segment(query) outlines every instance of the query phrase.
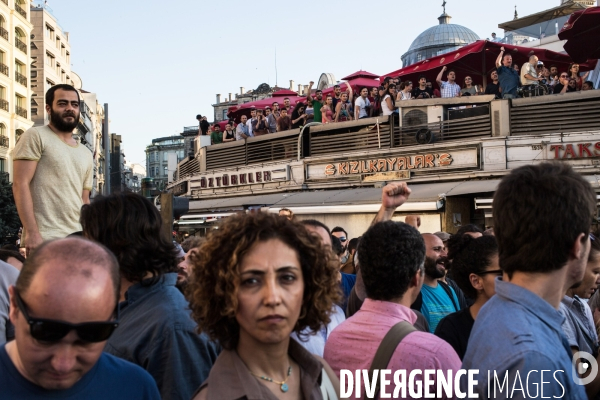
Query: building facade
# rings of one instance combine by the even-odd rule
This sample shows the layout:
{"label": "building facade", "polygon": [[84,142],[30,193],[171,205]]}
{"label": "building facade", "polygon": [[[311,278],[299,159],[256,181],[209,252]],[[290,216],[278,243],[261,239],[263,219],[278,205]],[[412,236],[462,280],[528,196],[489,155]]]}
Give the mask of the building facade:
{"label": "building facade", "polygon": [[33,25],[33,30],[31,36],[31,53],[32,58],[31,77],[32,99],[31,97],[32,119],[36,125],[45,125],[49,120],[45,107],[45,94],[48,89],[56,84],[75,84],[71,70],[71,49],[69,41],[69,33],[64,31],[48,7],[31,7],[31,21]]}
{"label": "building facade", "polygon": [[125,163],[125,185],[129,191],[136,193],[141,193],[141,185],[142,179],[146,178],[146,171],[144,167],[140,164],[134,163]]}
{"label": "building facade", "polygon": [[146,167],[147,177],[153,178],[158,190],[162,190],[166,187],[168,183],[173,181],[173,176],[177,168],[177,164],[187,157],[185,153],[185,139],[181,136],[170,136],[154,139],[152,140],[152,144],[146,147]]}
{"label": "building facade", "polygon": [[33,125],[31,120],[30,105],[31,91],[29,85],[29,72],[31,61],[30,36],[33,29],[30,19],[29,5],[23,0],[1,0],[0,5],[0,172],[9,173],[9,181],[12,173],[12,160],[10,155],[15,144],[22,133]]}

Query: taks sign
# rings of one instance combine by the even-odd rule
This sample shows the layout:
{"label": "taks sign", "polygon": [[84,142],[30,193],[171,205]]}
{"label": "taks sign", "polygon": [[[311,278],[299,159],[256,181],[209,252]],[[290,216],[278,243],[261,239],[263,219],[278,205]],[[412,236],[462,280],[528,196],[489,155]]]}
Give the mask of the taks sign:
{"label": "taks sign", "polygon": [[576,159],[600,157],[600,142],[586,142],[582,143],[574,143],[552,144],[548,144],[549,154],[549,158],[554,159]]}

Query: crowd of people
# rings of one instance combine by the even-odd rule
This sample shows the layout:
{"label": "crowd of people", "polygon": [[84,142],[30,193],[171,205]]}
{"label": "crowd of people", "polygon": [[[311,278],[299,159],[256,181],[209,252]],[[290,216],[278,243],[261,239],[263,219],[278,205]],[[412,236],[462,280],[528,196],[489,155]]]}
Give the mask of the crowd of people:
{"label": "crowd of people", "polygon": [[416,82],[402,81],[398,78],[385,77],[379,87],[361,87],[355,92],[349,84],[344,92],[339,84],[335,85],[332,93],[324,95],[322,90],[311,91],[315,82],[310,82],[306,100],[297,102],[293,107],[289,98],[283,98],[283,106],[275,99],[272,104],[261,109],[252,109],[250,118],[242,114],[239,123],[229,119],[224,132],[218,123],[211,125],[206,121],[206,117],[199,116],[200,126],[199,134],[210,135],[212,145],[278,132],[301,128],[308,123],[313,122],[328,124],[379,116],[387,116],[399,111],[397,102],[405,100],[415,100],[483,95],[494,95],[496,99],[508,99],[590,90],[594,89],[593,82],[586,80],[590,72],[580,73],[578,63],[570,64],[567,71],[559,71],[556,65],[546,66],[532,51],[528,61],[520,67],[512,62],[512,55],[506,54],[503,48],[496,62],[496,68],[490,73],[490,81],[485,85],[473,81],[472,75],[463,76],[462,86],[454,70],[442,67],[435,79],[439,89],[433,87],[432,82],[424,75],[419,76]]}
{"label": "crowd of people", "polygon": [[[21,244],[26,250],[26,258],[16,252],[3,253],[0,263],[0,397],[10,399],[41,398],[68,399],[338,399],[348,389],[340,386],[341,371],[388,369],[416,376],[415,386],[437,386],[423,375],[427,369],[453,373],[462,369],[477,370],[475,392],[481,398],[490,398],[490,372],[519,384],[524,392],[569,399],[595,398],[600,391],[600,375],[581,386],[578,379],[586,377],[585,360],[576,356],[577,369],[572,368],[572,357],[583,352],[597,360],[600,317],[600,241],[591,231],[597,213],[596,195],[588,181],[566,164],[544,163],[516,168],[501,180],[493,200],[493,227],[485,231],[474,225],[463,226],[455,234],[420,232],[421,216],[407,215],[404,222],[395,222],[394,211],[409,199],[412,191],[406,182],[389,183],[382,188],[380,209],[367,230],[352,240],[344,226],[330,228],[316,219],[300,220],[287,208],[277,214],[258,212],[233,214],[204,237],[190,237],[180,245],[165,235],[160,213],[150,200],[134,193],[117,193],[88,200],[86,160],[78,155],[79,142],[70,147],[55,146],[50,137],[68,143],[79,118],[77,91],[68,85],[56,85],[45,96],[51,124],[24,132],[15,152],[15,199],[24,230]],[[34,181],[41,192],[56,184],[69,201],[40,202],[26,190]],[[505,388],[491,398],[515,398],[514,392]],[[56,162],[59,157],[72,162],[70,175]],[[541,370],[550,370],[555,379],[537,375]],[[389,362],[375,365],[381,353]],[[460,380],[460,388],[466,393],[467,380]]]}

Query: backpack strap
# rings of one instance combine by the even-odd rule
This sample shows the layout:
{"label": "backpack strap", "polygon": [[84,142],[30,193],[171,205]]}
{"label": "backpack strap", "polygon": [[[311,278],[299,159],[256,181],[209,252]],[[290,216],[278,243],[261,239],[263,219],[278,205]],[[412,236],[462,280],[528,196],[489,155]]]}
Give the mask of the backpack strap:
{"label": "backpack strap", "polygon": [[[379,346],[375,354],[373,361],[369,370],[369,377],[372,381],[374,370],[379,370],[386,369],[396,349],[402,340],[409,334],[418,330],[407,321],[401,321],[392,327],[385,336]],[[378,379],[375,388],[374,394],[377,398],[379,393],[380,379]],[[372,399],[376,397],[368,397],[365,389],[365,399]]]}
{"label": "backpack strap", "polygon": [[460,309],[458,305],[456,303],[453,294],[452,290],[449,285],[442,281],[438,281],[438,284],[440,284],[451,300],[454,307],[456,311],[460,311]]}

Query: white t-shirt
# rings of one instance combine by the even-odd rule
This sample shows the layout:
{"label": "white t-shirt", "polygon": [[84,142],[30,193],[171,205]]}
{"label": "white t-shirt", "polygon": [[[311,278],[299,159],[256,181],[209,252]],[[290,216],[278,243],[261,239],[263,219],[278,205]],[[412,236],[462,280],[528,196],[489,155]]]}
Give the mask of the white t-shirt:
{"label": "white t-shirt", "polygon": [[539,82],[535,80],[530,80],[525,77],[526,74],[528,74],[535,78],[538,78],[536,69],[533,65],[528,62],[522,66],[521,70],[521,74],[520,76],[522,85],[527,85],[536,84]]}
{"label": "white t-shirt", "polygon": [[370,106],[370,102],[368,98],[367,99],[363,99],[361,95],[356,99],[355,104],[355,108],[356,106],[359,110],[359,114],[358,118],[368,117],[368,114],[366,110],[366,107]]}
{"label": "white t-shirt", "polygon": [[[386,94],[381,103],[382,114],[385,116],[386,115],[390,115],[394,112],[393,111],[392,109],[391,111],[387,104],[386,99],[391,97],[390,96],[389,94]],[[392,102],[393,104],[393,99]]]}

